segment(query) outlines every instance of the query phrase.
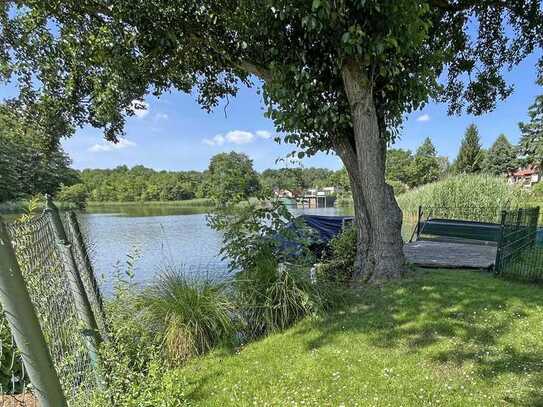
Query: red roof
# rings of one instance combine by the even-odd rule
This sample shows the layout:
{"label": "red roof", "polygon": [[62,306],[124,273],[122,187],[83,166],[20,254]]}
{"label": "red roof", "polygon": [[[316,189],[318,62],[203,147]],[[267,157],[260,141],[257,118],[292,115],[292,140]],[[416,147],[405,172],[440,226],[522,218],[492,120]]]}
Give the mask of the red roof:
{"label": "red roof", "polygon": [[530,176],[538,173],[539,171],[539,169],[537,167],[533,166],[529,166],[526,168],[519,169],[512,174],[514,176]]}

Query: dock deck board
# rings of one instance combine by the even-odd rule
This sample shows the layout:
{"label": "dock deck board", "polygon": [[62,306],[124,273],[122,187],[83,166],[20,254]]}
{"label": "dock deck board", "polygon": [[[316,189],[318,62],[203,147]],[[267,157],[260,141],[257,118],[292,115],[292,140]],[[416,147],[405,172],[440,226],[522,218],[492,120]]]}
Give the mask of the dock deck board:
{"label": "dock deck board", "polygon": [[496,246],[485,245],[458,243],[431,241],[421,240],[415,242],[404,244],[404,251],[407,262],[424,267],[457,268],[488,269],[494,266],[496,254]]}

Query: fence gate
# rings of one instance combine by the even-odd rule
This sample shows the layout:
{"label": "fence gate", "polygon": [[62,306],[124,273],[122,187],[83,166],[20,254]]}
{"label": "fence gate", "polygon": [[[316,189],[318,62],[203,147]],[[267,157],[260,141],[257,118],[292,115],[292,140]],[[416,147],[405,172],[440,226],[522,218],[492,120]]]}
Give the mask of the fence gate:
{"label": "fence gate", "polygon": [[539,215],[539,207],[533,208],[523,208],[519,209],[502,211],[495,266],[495,272],[499,275],[506,277],[531,281],[541,280],[543,276],[543,252],[541,248],[536,245],[536,240],[537,226]]}
{"label": "fence gate", "polygon": [[49,407],[76,406],[88,403],[90,394],[104,384],[99,376],[97,348],[106,332],[102,301],[75,213],[67,213],[63,223],[57,209],[48,196],[45,211],[38,216],[27,216],[6,225],[0,218],[0,299],[2,310],[0,317],[0,406],[34,406]]}

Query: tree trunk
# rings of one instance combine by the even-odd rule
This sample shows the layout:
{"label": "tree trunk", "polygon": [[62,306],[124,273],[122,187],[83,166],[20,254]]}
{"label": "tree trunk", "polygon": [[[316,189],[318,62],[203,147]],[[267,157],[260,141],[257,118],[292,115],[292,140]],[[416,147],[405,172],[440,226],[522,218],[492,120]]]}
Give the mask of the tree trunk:
{"label": "tree trunk", "polygon": [[352,61],[345,64],[342,70],[343,82],[350,105],[354,132],[354,142],[350,142],[346,139],[336,142],[336,150],[345,165],[351,181],[355,210],[355,215],[358,226],[358,244],[355,279],[367,282],[381,281],[400,277],[406,267],[403,252],[403,243],[401,235],[402,213],[395,200],[392,188],[385,181],[385,165],[386,143],[381,134],[369,82],[359,65]]}

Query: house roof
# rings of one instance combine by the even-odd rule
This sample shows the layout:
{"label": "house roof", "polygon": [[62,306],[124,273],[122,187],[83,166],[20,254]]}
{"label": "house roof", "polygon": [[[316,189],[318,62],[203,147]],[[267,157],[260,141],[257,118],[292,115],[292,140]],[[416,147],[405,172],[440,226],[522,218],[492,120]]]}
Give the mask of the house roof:
{"label": "house roof", "polygon": [[525,168],[521,168],[515,171],[512,175],[515,176],[530,176],[538,173],[539,171],[539,169],[535,166],[531,166],[531,165]]}

